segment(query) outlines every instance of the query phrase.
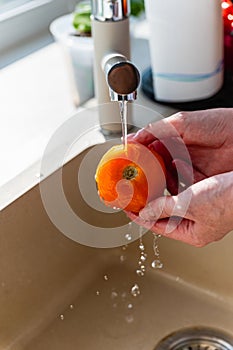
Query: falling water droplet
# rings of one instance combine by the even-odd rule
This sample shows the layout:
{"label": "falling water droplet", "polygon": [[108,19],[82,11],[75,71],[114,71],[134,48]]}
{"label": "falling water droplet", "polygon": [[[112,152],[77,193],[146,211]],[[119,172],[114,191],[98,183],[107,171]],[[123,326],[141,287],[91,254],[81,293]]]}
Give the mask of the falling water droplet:
{"label": "falling water droplet", "polygon": [[130,324],[131,323],[135,320],[134,319],[133,315],[129,314],[131,315],[127,315],[125,318],[126,322]]}
{"label": "falling water droplet", "polygon": [[104,275],[103,277],[105,281],[108,281],[109,278],[108,275]]}
{"label": "falling water droplet", "polygon": [[125,255],[121,255],[120,258],[120,262],[124,262],[126,260],[126,256]]}
{"label": "falling water droplet", "polygon": [[145,249],[145,247],[143,243],[140,243],[139,245],[139,249],[142,251],[146,250]]}
{"label": "falling water droplet", "polygon": [[143,273],[145,272],[140,269],[137,269],[136,272],[137,275],[141,277],[143,277],[145,273]]}
{"label": "falling water droplet", "polygon": [[64,315],[62,314],[61,313],[60,318],[63,322],[64,318]]}
{"label": "falling water droplet", "polygon": [[134,284],[131,289],[131,295],[135,297],[138,297],[136,296],[140,295],[141,291],[140,293],[140,289],[138,285],[139,284]]}
{"label": "falling water droplet", "polygon": [[74,305],[72,304],[71,303],[69,307],[72,311],[74,309]]}
{"label": "falling water droplet", "polygon": [[133,306],[130,302],[127,307],[129,308],[127,309],[132,309],[133,307]]}
{"label": "falling water droplet", "polygon": [[159,257],[159,250],[157,245],[154,249],[154,255],[157,257]]}
{"label": "falling water droplet", "polygon": [[158,244],[158,239],[162,236],[160,235],[155,234],[154,237],[153,242],[153,246],[154,254],[156,259],[152,261],[151,266],[154,269],[161,269],[163,267],[163,263],[160,260],[160,256]]}
{"label": "falling water droplet", "polygon": [[122,209],[119,208],[114,206],[113,209],[114,210],[118,211]]}
{"label": "falling water droplet", "polygon": [[145,273],[146,269],[145,265],[141,265],[140,268],[143,273],[144,271]]}
{"label": "falling water droplet", "polygon": [[128,232],[125,236],[125,238],[127,241],[131,241],[132,239],[132,235],[129,233]]}
{"label": "falling water droplet", "polygon": [[145,255],[141,255],[140,260],[143,262],[145,262],[147,257]]}
{"label": "falling water droplet", "polygon": [[100,291],[97,290],[96,293],[97,297],[98,296],[100,295]]}
{"label": "falling water droplet", "polygon": [[124,291],[121,295],[122,299],[125,299],[127,295],[126,291],[125,293]]}
{"label": "falling water droplet", "polygon": [[147,258],[147,254],[145,252],[145,247],[143,243],[143,238],[142,238],[144,230],[142,227],[139,227],[139,246],[140,256],[138,262],[138,268],[136,270],[136,274],[141,277],[144,276],[146,268],[145,269],[144,263],[145,263]]}
{"label": "falling water droplet", "polygon": [[128,224],[128,228],[131,229],[132,228],[132,224],[133,224],[131,220]]}
{"label": "falling water droplet", "polygon": [[112,299],[114,299],[118,297],[118,293],[116,291],[112,291],[111,296]]}
{"label": "falling water droplet", "polygon": [[160,260],[156,259],[153,261],[152,260],[151,266],[152,268],[157,269],[161,269],[163,266],[163,264]]}

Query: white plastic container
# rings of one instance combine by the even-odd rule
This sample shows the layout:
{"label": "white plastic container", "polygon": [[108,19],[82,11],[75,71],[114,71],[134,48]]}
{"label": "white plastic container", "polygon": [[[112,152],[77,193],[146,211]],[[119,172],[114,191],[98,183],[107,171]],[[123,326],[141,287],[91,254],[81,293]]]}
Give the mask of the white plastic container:
{"label": "white plastic container", "polygon": [[148,22],[150,35],[149,39],[152,71],[153,75],[154,94],[156,100],[168,102],[182,102],[191,101],[208,98],[213,95],[221,88],[223,81],[223,29],[221,5],[221,0],[145,0],[146,15]]}
{"label": "white plastic container", "polygon": [[74,31],[72,24],[73,14],[69,14],[60,17],[53,21],[50,26],[50,31],[63,50],[67,70],[70,82],[74,103],[77,106],[85,102],[94,96],[94,88],[93,65],[93,41],[92,37],[81,37],[73,35]]}

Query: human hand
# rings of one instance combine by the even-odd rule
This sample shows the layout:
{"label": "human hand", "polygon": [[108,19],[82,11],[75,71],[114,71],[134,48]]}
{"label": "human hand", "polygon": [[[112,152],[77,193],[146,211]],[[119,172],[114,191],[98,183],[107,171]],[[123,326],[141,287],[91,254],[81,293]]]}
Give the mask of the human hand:
{"label": "human hand", "polygon": [[176,196],[166,196],[158,198],[148,204],[145,208],[140,211],[138,216],[131,213],[127,213],[130,218],[138,224],[147,228],[158,234],[182,241],[191,245],[198,247],[202,247],[209,243],[220,240],[222,238],[233,229],[233,171],[227,173],[216,175],[203,180],[191,186]]}
{"label": "human hand", "polygon": [[158,152],[164,159],[168,175],[167,180],[168,189],[173,194],[178,193],[178,178],[183,180],[187,186],[211,176],[233,170],[233,109],[213,109],[209,110],[190,112],[181,112],[172,116],[151,124],[140,130],[134,135],[129,136],[130,142],[139,142]]}

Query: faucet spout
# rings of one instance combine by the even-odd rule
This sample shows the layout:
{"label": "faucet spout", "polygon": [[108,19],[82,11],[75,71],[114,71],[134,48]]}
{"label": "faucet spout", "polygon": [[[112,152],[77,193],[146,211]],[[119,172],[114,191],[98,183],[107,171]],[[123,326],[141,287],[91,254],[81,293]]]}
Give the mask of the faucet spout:
{"label": "faucet spout", "polygon": [[136,100],[137,96],[137,90],[140,80],[140,75],[138,70],[136,66],[132,62],[128,61],[124,55],[113,53],[105,56],[102,62],[102,68],[105,73],[106,79],[109,89],[109,93],[111,101],[131,101]]}
{"label": "faucet spout", "polygon": [[[139,84],[140,78],[138,70],[130,61],[130,34],[129,27],[130,5],[130,0],[92,0],[92,32],[94,47],[94,74],[95,92],[98,104],[99,118],[101,130],[105,135],[118,134],[122,132],[121,117],[119,111],[119,104],[110,102],[111,101],[132,101],[136,99],[137,93],[137,88]],[[133,124],[133,113],[129,110],[127,113],[127,124],[129,129]]]}

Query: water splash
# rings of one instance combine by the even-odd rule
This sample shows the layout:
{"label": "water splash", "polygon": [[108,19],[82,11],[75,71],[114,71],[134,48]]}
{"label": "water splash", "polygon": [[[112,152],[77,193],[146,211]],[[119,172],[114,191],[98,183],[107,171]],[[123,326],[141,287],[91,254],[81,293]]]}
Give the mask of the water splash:
{"label": "water splash", "polygon": [[125,238],[127,241],[131,241],[132,240],[132,236],[131,233],[127,233],[125,236]]}
{"label": "water splash", "polygon": [[109,279],[108,275],[104,275],[103,277],[105,281],[108,281]]}
{"label": "water splash", "polygon": [[152,261],[151,266],[154,269],[161,269],[163,266],[163,264],[160,259],[160,255],[158,243],[158,240],[161,236],[162,235],[154,234],[153,243],[153,249],[155,257],[155,260]]}
{"label": "water splash", "polygon": [[126,256],[124,255],[120,255],[120,262],[122,263],[126,260]]}
{"label": "water splash", "polygon": [[131,315],[127,315],[125,318],[126,322],[129,324],[133,322],[134,322],[134,318],[133,315],[129,314]]}
{"label": "water splash", "polygon": [[144,228],[143,227],[139,227],[139,246],[140,256],[138,262],[138,266],[136,270],[136,274],[141,277],[143,277],[145,275],[146,269],[145,265],[144,265],[147,259],[147,254],[145,252],[145,248],[142,237],[143,235]]}
{"label": "water splash", "polygon": [[141,277],[143,277],[145,274],[144,270],[143,272],[140,268],[138,269],[136,269],[136,274]]}
{"label": "water splash", "polygon": [[163,268],[163,264],[160,260],[156,259],[152,261],[151,266],[153,269],[159,269]]}
{"label": "water splash", "polygon": [[140,295],[141,293],[140,289],[138,284],[135,283],[132,287],[130,292],[133,297],[136,297]]}
{"label": "water splash", "polygon": [[116,291],[112,291],[111,295],[111,299],[116,299],[118,297],[118,293]]}

